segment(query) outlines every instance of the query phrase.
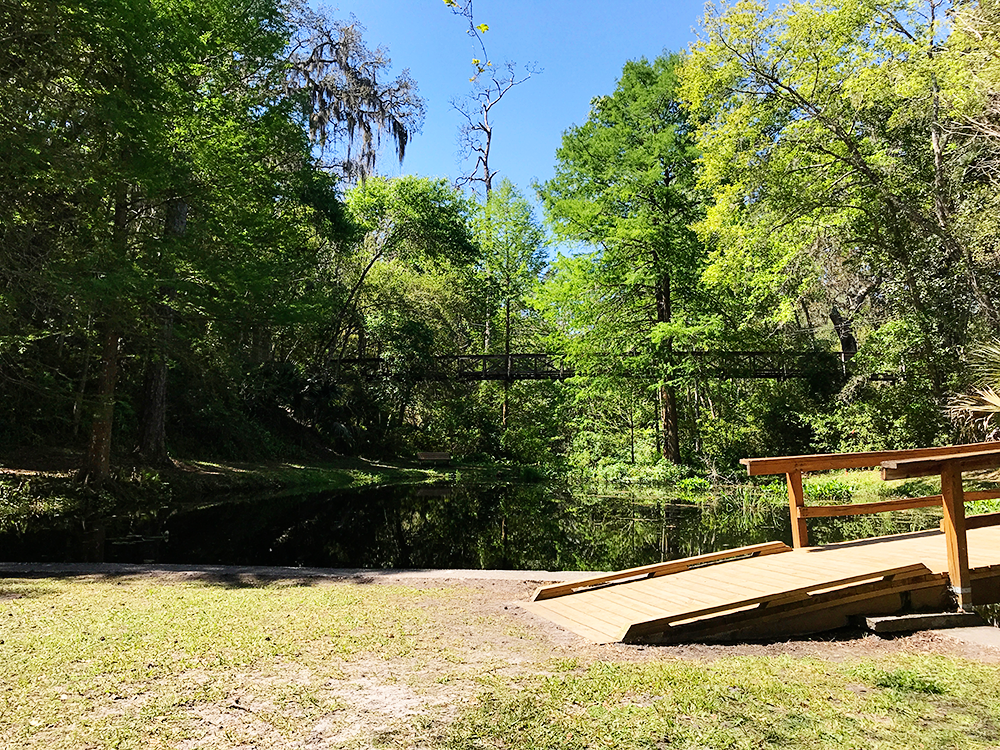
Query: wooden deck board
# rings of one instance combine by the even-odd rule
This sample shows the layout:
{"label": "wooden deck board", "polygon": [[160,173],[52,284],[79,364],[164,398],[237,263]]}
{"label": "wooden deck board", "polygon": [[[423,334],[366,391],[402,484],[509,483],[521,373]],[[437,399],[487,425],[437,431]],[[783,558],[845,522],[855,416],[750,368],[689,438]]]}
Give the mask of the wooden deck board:
{"label": "wooden deck board", "polygon": [[[723,620],[741,608],[746,619],[756,616],[750,608],[759,608],[761,622],[770,622],[789,613],[856,602],[935,585],[949,571],[943,535],[940,531],[927,531],[793,550],[787,553],[736,559],[655,577],[610,584],[568,593],[528,604],[528,609],[594,642],[608,642],[621,639],[624,634],[647,634],[687,619],[707,623],[715,618]],[[968,531],[970,568],[981,576],[992,568],[994,577],[1000,570],[1000,527],[992,526]],[[894,569],[906,569],[895,580],[883,580],[875,574]],[[935,580],[931,581],[911,566],[924,565]]]}

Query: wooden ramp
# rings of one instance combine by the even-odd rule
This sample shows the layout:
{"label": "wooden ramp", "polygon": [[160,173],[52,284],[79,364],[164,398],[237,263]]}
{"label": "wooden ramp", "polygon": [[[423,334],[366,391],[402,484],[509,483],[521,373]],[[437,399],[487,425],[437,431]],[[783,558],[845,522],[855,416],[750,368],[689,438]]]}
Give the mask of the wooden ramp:
{"label": "wooden ramp", "polygon": [[[665,643],[699,639],[776,637],[820,631],[846,625],[849,616],[889,614],[902,610],[941,609],[949,605],[947,552],[942,531],[928,531],[826,546],[792,549],[778,542],[633,569],[576,582],[541,587],[526,608],[593,642],[648,642]],[[1000,526],[968,530],[969,561],[975,600],[995,601],[1000,584]]]}

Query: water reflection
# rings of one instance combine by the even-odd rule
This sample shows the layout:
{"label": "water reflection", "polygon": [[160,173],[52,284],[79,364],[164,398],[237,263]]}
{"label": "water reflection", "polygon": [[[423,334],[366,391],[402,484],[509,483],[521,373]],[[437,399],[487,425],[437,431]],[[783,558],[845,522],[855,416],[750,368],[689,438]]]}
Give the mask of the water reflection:
{"label": "water reflection", "polygon": [[[0,535],[0,558],[10,561],[85,561],[392,568],[618,569],[774,540],[791,541],[787,507],[758,497],[750,487],[725,488],[696,500],[659,495],[571,493],[567,488],[538,485],[495,484],[372,488],[362,491],[240,499],[96,519],[59,519],[47,524],[40,518],[34,527]],[[858,518],[816,519],[810,522],[811,541],[819,544],[926,528],[936,525],[934,514],[910,512]]]}

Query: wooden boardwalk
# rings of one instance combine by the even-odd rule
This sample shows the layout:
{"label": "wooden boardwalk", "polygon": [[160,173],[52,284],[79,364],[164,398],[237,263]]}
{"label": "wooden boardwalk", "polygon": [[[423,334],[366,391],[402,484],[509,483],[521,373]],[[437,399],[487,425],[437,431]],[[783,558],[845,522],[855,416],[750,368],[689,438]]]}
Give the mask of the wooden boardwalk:
{"label": "wooden boardwalk", "polygon": [[[664,643],[713,638],[766,638],[813,632],[844,626],[851,615],[876,615],[908,610],[939,610],[952,606],[948,554],[944,531],[929,531],[816,547],[791,548],[779,543],[743,549],[745,557],[715,561],[706,557],[645,567],[586,581],[542,587],[526,608],[593,642],[643,642]],[[967,536],[973,602],[1000,601],[1000,526],[968,529]]]}

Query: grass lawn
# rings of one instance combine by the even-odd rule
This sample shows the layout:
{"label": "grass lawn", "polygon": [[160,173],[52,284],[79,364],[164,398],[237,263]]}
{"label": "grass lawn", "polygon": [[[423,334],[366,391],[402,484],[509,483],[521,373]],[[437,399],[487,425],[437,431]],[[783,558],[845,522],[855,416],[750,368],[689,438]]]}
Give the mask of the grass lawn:
{"label": "grass lawn", "polygon": [[925,641],[881,641],[871,637],[838,644],[800,642],[755,648],[590,646],[530,617],[513,604],[530,590],[529,584],[401,584],[184,578],[163,577],[0,580],[0,747],[7,748],[469,748],[1000,748],[1000,667],[962,658]]}

